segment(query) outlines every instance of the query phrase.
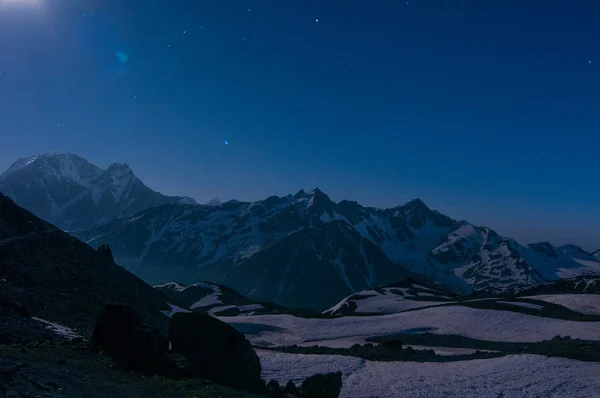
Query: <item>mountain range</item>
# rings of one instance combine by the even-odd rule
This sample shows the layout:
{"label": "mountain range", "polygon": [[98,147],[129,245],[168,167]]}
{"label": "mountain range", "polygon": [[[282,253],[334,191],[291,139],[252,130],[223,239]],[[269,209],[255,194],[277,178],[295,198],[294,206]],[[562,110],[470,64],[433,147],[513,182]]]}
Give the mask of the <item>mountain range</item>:
{"label": "mountain range", "polygon": [[196,203],[192,198],[166,196],[152,190],[142,183],[125,163],[113,163],[104,170],[77,155],[63,152],[53,152],[16,160],[0,177],[0,191],[14,200],[20,205],[47,221],[65,230],[73,230],[89,228],[116,218],[130,215],[150,207],[171,203]]}
{"label": "mountain range", "polygon": [[[366,207],[348,200],[336,203],[319,189],[281,197],[273,196],[258,202],[213,201],[208,205],[200,205],[180,197],[167,197],[150,190],[124,164],[111,167],[128,171],[101,180],[111,182],[104,185],[97,183],[112,168],[102,171],[76,155],[55,153],[18,161],[0,177],[0,189],[21,204],[45,219],[57,219],[70,228],[75,236],[95,247],[108,243],[111,247],[116,261],[149,283],[156,284],[174,281],[188,285],[204,280],[231,287],[250,299],[261,302],[273,302],[288,307],[323,310],[358,291],[412,277],[457,294],[486,289],[497,291],[553,280],[600,273],[600,258],[574,245],[554,246],[547,242],[523,245],[488,228],[453,219],[430,208],[419,199],[390,209]],[[98,188],[110,200],[93,202]],[[74,213],[72,209],[91,209]],[[123,206],[131,202],[137,206]]]}

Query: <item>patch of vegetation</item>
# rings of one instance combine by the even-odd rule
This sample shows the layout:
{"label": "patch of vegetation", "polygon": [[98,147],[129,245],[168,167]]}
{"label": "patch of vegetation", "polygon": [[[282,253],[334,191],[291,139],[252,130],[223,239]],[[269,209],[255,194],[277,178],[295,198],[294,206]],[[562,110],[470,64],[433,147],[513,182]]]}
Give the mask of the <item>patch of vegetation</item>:
{"label": "patch of vegetation", "polygon": [[420,350],[416,350],[409,346],[406,348],[400,340],[389,339],[377,345],[368,343],[364,345],[356,344],[349,348],[336,348],[316,346],[308,347],[300,347],[296,345],[285,347],[260,348],[288,353],[299,354],[336,355],[351,356],[373,361],[399,361],[422,362],[450,362],[466,360],[492,358],[503,356],[507,354],[501,353],[478,351],[472,354],[443,356],[437,355],[433,349]]}
{"label": "patch of vegetation", "polygon": [[380,336],[366,339],[370,342],[388,344],[406,344],[426,346],[440,347],[463,348],[498,351],[504,354],[533,354],[551,357],[560,357],[592,362],[600,362],[600,341],[593,341],[577,339],[572,339],[568,336],[563,337],[557,336],[553,339],[534,343],[520,342],[506,342],[479,340],[457,335],[441,335],[429,333],[411,334]]}
{"label": "patch of vegetation", "polygon": [[[539,300],[531,299],[519,298],[512,296],[501,298],[494,300],[466,301],[461,301],[459,305],[466,306],[471,308],[499,310],[508,311],[537,316],[564,320],[584,322],[595,322],[600,321],[600,315],[583,314],[569,309],[563,306]],[[526,303],[540,305],[541,309],[530,308],[518,305],[520,303]],[[514,305],[502,302],[502,301],[515,303]]]}

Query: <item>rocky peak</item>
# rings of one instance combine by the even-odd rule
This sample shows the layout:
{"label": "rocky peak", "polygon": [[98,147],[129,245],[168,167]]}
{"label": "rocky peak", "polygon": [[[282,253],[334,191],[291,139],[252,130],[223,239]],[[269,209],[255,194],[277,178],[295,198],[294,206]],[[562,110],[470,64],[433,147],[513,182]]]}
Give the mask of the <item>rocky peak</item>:
{"label": "rocky peak", "polygon": [[402,208],[409,209],[416,211],[431,211],[428,207],[420,198],[416,198],[403,205]]}
{"label": "rocky peak", "polygon": [[119,186],[127,185],[138,179],[132,170],[127,164],[123,163],[113,163],[100,175],[100,180],[105,179],[109,179],[113,185],[121,185]]}
{"label": "rocky peak", "polygon": [[429,208],[419,197],[401,206],[398,209],[411,228],[422,228],[429,220],[438,227],[445,227],[450,228],[455,227],[455,222],[451,218]]}
{"label": "rocky peak", "polygon": [[296,199],[304,198],[308,196],[307,195],[306,192],[302,189],[300,189],[293,197]]}
{"label": "rocky peak", "polygon": [[318,188],[316,188],[309,192],[307,196],[308,196],[308,208],[314,211],[321,211],[332,210],[335,206],[335,202],[332,201],[327,194],[326,194]]}
{"label": "rocky peak", "polygon": [[529,244],[528,246],[533,250],[539,253],[547,255],[556,258],[558,258],[558,254],[556,252],[554,247],[550,242],[546,241],[545,242],[541,242]]}
{"label": "rocky peak", "polygon": [[584,250],[580,246],[572,244],[566,244],[556,248],[564,253],[571,252],[573,252],[584,255],[589,254]]}

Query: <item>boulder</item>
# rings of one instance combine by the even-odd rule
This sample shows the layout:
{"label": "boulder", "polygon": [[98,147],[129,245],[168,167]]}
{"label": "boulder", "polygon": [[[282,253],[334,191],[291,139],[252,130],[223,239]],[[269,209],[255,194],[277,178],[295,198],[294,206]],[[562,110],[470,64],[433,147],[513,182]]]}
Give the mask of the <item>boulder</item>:
{"label": "boulder", "polygon": [[342,372],[334,372],[336,373],[317,374],[304,380],[300,388],[301,398],[338,398],[341,392],[342,384]]}
{"label": "boulder", "polygon": [[103,351],[122,367],[129,369],[134,369],[150,374],[159,372],[165,368],[169,361],[167,357],[168,347],[168,340],[155,328],[143,325],[142,320],[132,307],[114,304],[107,304],[101,313],[94,328],[91,343],[92,351]]}
{"label": "boulder", "polygon": [[260,360],[245,336],[229,325],[209,315],[198,313],[177,313],[171,318],[169,332],[169,340],[171,344],[171,352],[184,355],[192,365],[194,376],[204,378],[227,385],[248,390],[264,391],[264,383],[261,379],[261,368]]}
{"label": "boulder", "polygon": [[268,398],[285,398],[284,394],[279,384],[276,380],[272,380],[267,383],[266,387],[267,395]]}
{"label": "boulder", "polygon": [[301,396],[300,392],[294,382],[290,380],[286,385],[283,390],[283,393],[287,396],[299,397]]}

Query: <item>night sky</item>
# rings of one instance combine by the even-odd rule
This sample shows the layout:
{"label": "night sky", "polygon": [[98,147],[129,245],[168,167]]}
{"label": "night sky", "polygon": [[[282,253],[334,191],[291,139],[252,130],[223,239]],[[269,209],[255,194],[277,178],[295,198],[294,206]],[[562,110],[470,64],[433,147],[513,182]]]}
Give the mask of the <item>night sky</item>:
{"label": "night sky", "polygon": [[318,186],[335,200],[352,199],[365,205],[391,207],[419,197],[432,207],[454,218],[489,226],[524,243],[547,239],[555,243],[577,243],[588,249],[600,249],[600,2],[596,0],[567,1],[483,0],[336,1],[230,0],[0,0],[0,167],[2,171],[18,158],[58,149],[76,153],[103,167],[115,161],[126,161],[145,183],[162,193],[194,196],[200,203],[213,198],[255,200],[274,194],[282,195]]}

